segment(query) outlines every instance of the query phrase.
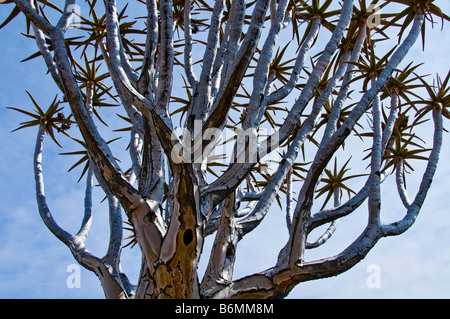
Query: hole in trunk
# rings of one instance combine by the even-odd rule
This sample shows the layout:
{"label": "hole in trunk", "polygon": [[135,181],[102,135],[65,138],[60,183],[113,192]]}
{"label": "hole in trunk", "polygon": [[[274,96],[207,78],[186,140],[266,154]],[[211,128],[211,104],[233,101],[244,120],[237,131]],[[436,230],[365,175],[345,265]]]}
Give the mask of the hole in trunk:
{"label": "hole in trunk", "polygon": [[184,233],[183,238],[184,245],[187,247],[192,241],[194,237],[193,232],[191,229],[186,229]]}

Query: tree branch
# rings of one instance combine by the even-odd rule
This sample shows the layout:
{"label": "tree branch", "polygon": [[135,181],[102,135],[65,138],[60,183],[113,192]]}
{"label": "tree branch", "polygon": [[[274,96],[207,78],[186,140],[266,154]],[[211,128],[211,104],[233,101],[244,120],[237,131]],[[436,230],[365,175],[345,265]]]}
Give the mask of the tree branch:
{"label": "tree branch", "polygon": [[[286,247],[287,249],[286,256],[291,256],[289,263],[292,264],[294,259],[302,259],[306,243],[306,226],[308,222],[311,207],[313,202],[315,186],[322,171],[316,171],[311,167],[305,179],[305,181],[299,193],[296,206],[294,212],[290,238]],[[346,72],[348,65],[347,61],[350,56],[349,52],[346,52],[344,59],[339,66],[336,72],[327,84],[325,89],[321,94],[314,105],[311,114],[302,126],[299,132],[304,129],[307,133],[311,132],[314,127],[316,122],[325,103],[328,99],[339,80],[343,77]],[[326,162],[322,167],[326,167]],[[307,138],[305,133],[305,135],[303,139]],[[317,163],[313,162],[313,166]]]}
{"label": "tree branch", "polygon": [[[61,91],[64,93],[64,90],[62,85],[60,76],[55,63],[48,47],[46,43],[45,37],[42,31],[33,23],[31,23],[36,40],[36,44],[43,57],[45,62],[52,77],[54,81]],[[34,7],[31,1],[30,6]]]}
{"label": "tree branch", "polygon": [[[316,248],[322,245],[328,241],[334,233],[336,230],[339,223],[339,219],[334,219],[331,223],[325,232],[318,238],[313,242],[307,242],[306,245],[306,249],[309,249]],[[340,206],[340,198],[339,200],[341,189],[339,186],[335,186],[333,194],[334,198],[334,207],[336,207]]]}
{"label": "tree branch", "polygon": [[167,113],[172,87],[173,75],[174,52],[173,43],[173,2],[170,0],[160,0],[160,31],[161,29],[160,36],[161,38],[160,43],[159,66],[159,79],[155,102],[156,108],[159,112],[161,114]]}
{"label": "tree branch", "polygon": [[[337,129],[337,123],[339,119],[343,104],[347,98],[350,90],[350,82],[354,77],[354,70],[356,65],[352,63],[349,63],[347,67],[346,73],[342,82],[342,85],[337,97],[333,105],[333,108],[329,116],[324,133],[322,139],[321,143],[327,143],[331,136]],[[359,30],[359,33],[356,40],[349,62],[356,62],[358,61],[367,35],[366,36],[367,23],[363,23]]]}
{"label": "tree branch", "polygon": [[342,125],[333,135],[328,143],[321,145],[311,166],[306,179],[309,183],[308,187],[306,182],[302,187],[308,192],[302,192],[299,194],[307,197],[298,200],[298,205],[302,206],[298,211],[300,212],[294,220],[294,232],[285,248],[282,252],[283,258],[289,257],[289,266],[297,262],[300,257],[301,260],[304,249],[305,237],[312,201],[312,196],[313,186],[317,180],[320,174],[334,153],[350,133],[354,126],[378,93],[385,85],[394,70],[407,53],[416,40],[420,32],[423,21],[423,15],[417,14],[412,28],[409,35],[396,51],[395,51],[387,65],[381,73],[378,79],[371,89],[365,93],[360,101]]}
{"label": "tree branch", "polygon": [[231,284],[236,254],[236,248],[240,238],[236,230],[236,224],[234,219],[235,203],[235,194],[233,193],[223,202],[220,222],[216,234],[209,261],[202,283],[200,287],[203,296],[211,296],[225,285]]}
{"label": "tree branch", "polygon": [[189,83],[195,92],[197,88],[197,79],[193,70],[192,63],[192,32],[191,9],[192,3],[191,5],[191,0],[185,0],[184,13],[184,28],[185,36],[184,59],[184,67],[187,78]]}
{"label": "tree branch", "polygon": [[[352,11],[352,0],[346,0],[343,5],[340,19],[331,39],[327,45],[325,50],[311,74],[305,87],[302,91],[300,96],[291,109],[286,119],[283,123],[279,130],[267,138],[262,144],[268,147],[257,150],[259,158],[263,157],[267,154],[267,150],[274,150],[287,139],[296,126],[304,109],[309,101],[313,92],[317,87],[321,76],[330,62],[331,56],[334,53],[346,27],[350,20]],[[204,190],[205,193],[214,193],[213,204],[219,202],[238,186],[249,171],[256,163],[244,163],[237,161],[230,166],[225,173],[220,176],[217,180],[210,184]],[[250,151],[246,148],[240,148],[238,158],[245,158],[245,154]]]}
{"label": "tree branch", "polygon": [[287,83],[280,89],[272,93],[265,98],[265,104],[270,105],[280,101],[291,93],[295,85],[298,81],[306,59],[307,54],[312,46],[316,37],[317,37],[320,28],[321,22],[320,18],[316,18],[311,21],[312,26],[305,40],[301,46],[298,54],[290,77]]}
{"label": "tree branch", "polygon": [[157,5],[156,0],[147,0],[146,4],[147,8],[147,33],[146,38],[145,51],[142,66],[141,74],[137,84],[138,91],[145,97],[149,99],[153,97],[153,90],[148,87],[151,85],[151,77],[158,45],[158,18]]}
{"label": "tree branch", "polygon": [[70,245],[71,234],[62,229],[56,222],[53,217],[46,203],[46,198],[44,189],[44,185],[42,165],[42,153],[44,142],[45,128],[44,124],[40,124],[36,142],[34,157],[34,170],[36,186],[36,193],[39,210],[41,217],[49,230],[59,239],[67,245]]}
{"label": "tree branch", "polygon": [[[177,140],[172,133],[172,124],[166,110],[169,101],[172,76],[170,69],[173,65],[172,22],[164,22],[170,28],[161,35],[166,39],[164,47],[168,50],[167,54],[161,55],[160,58],[164,60],[159,67],[168,68],[160,72],[160,77],[158,90],[156,94],[156,101],[154,103],[143,96],[132,86],[127,77],[121,63],[119,35],[116,6],[114,0],[109,0],[105,2],[107,10],[106,21],[109,64],[111,68],[111,73],[115,73],[117,81],[114,83],[119,85],[116,88],[128,101],[130,105],[134,105],[144,115],[153,121],[148,125],[154,125],[166,154],[170,154]],[[170,4],[164,4],[165,11],[171,11]],[[173,20],[170,13],[166,20]],[[170,58],[171,54],[172,49],[172,58]],[[162,45],[161,50],[164,50]]]}
{"label": "tree branch", "polygon": [[253,78],[253,91],[250,99],[246,117],[243,124],[243,128],[244,130],[250,127],[257,127],[259,123],[260,115],[264,110],[260,107],[264,98],[263,93],[268,83],[269,73],[269,69],[275,47],[279,34],[282,29],[286,10],[289,0],[280,0],[275,15],[273,18],[270,30],[264,44],[256,66]]}
{"label": "tree branch", "polygon": [[106,143],[100,136],[84,104],[84,101],[73,74],[71,68],[68,58],[63,36],[61,32],[57,30],[50,35],[54,46],[56,61],[61,77],[63,85],[73,113],[88,147],[89,152],[105,178],[111,190],[125,208],[130,211],[139,204],[141,200],[139,195],[135,189],[126,181],[109,148]]}
{"label": "tree branch", "polygon": [[81,226],[79,230],[75,236],[79,238],[83,242],[85,242],[89,232],[92,222],[92,199],[93,177],[93,168],[89,165],[86,178],[86,182],[85,199],[84,203],[85,208],[84,217]]}
{"label": "tree branch", "polygon": [[202,132],[209,128],[216,128],[222,130],[224,127],[226,119],[234,97],[249,65],[258,43],[262,32],[262,26],[265,20],[265,16],[269,5],[269,0],[260,0],[255,4],[255,8],[252,15],[252,19],[246,35],[241,46],[238,51],[231,70],[224,83],[223,88],[219,93],[211,109],[212,110],[209,116],[206,120],[203,126]]}
{"label": "tree branch", "polygon": [[16,5],[22,13],[24,13],[27,18],[31,20],[35,25],[45,33],[49,36],[55,28],[55,26],[54,26],[36,12],[36,10],[27,3],[27,0],[13,0]]}
{"label": "tree branch", "polygon": [[[54,219],[46,203],[46,198],[44,188],[44,183],[42,167],[42,154],[45,131],[45,124],[41,124],[39,128],[36,143],[34,158],[34,166],[36,186],[36,193],[39,212],[41,217],[48,229],[70,249],[75,258],[83,267],[96,273],[102,284],[105,294],[107,298],[125,298],[126,296],[118,281],[113,279],[109,268],[105,267],[105,262],[92,254],[88,251],[85,245],[85,241],[90,224],[91,217],[90,200],[90,193],[89,180],[88,183],[86,201],[85,214],[81,228],[77,235],[73,236],[58,225]],[[122,227],[120,222],[120,228]]]}
{"label": "tree branch", "polygon": [[68,29],[73,12],[74,11],[69,9],[73,8],[76,2],[76,0],[66,0],[65,3],[63,13],[58,22],[56,26],[56,27],[60,29],[64,32]]}
{"label": "tree branch", "polygon": [[403,159],[399,159],[399,162],[397,163],[396,172],[396,183],[398,192],[404,206],[407,210],[410,207],[411,203],[406,190],[404,180],[404,176]]}

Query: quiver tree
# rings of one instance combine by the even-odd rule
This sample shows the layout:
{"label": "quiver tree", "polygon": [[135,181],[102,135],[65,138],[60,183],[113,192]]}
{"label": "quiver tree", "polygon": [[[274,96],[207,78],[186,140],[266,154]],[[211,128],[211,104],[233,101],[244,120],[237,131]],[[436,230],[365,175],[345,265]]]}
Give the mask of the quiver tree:
{"label": "quiver tree", "polygon": [[[4,6],[13,9],[1,28],[21,13],[27,20],[27,37],[35,40],[39,51],[28,58],[42,57],[53,80],[61,92],[46,110],[29,94],[37,112],[12,108],[32,118],[18,128],[38,127],[34,164],[38,208],[44,223],[55,236],[68,246],[77,262],[98,276],[107,298],[282,298],[301,282],[338,275],[360,262],[382,237],[400,235],[412,226],[423,204],[437,166],[443,133],[443,116],[448,117],[450,74],[430,86],[417,72],[419,65],[401,66],[409,50],[421,35],[425,44],[425,25],[435,19],[450,20],[431,0],[375,1],[369,5],[364,0],[324,1],[257,0],[253,1],[172,1],[140,0],[124,5],[112,0],[66,1],[62,7],[45,0],[3,0]],[[73,235],[59,226],[46,202],[42,161],[45,134],[61,146],[75,141],[82,150],[62,153],[82,156],[72,168],[80,166],[86,187],[83,219],[79,231]],[[287,239],[272,268],[239,279],[232,276],[240,240],[258,227],[272,205],[285,212]],[[361,234],[340,254],[319,260],[306,260],[304,251],[324,245],[339,225],[338,220],[358,210],[368,211],[367,224]],[[110,237],[108,249],[104,257],[94,256],[85,245],[92,219],[92,191],[96,184],[102,189],[109,208]],[[406,211],[403,218],[388,224],[382,223],[381,185],[395,182]],[[141,273],[134,285],[121,270],[120,257],[123,246],[138,246],[142,254]],[[110,144],[100,133],[106,124],[115,126],[115,131],[128,137],[126,145],[130,161],[119,162],[111,151]],[[427,165],[418,192],[409,197],[406,188],[406,175],[416,160],[427,160]],[[426,149],[417,131],[430,117],[435,125],[431,145]],[[102,119],[100,109],[107,106],[120,108],[118,123],[107,123]],[[366,168],[359,174],[349,175],[353,156],[366,157]],[[203,252],[209,257],[204,275],[198,273],[199,258]],[[210,254],[203,250],[206,236],[214,236],[214,242]],[[366,150],[349,147],[353,139],[363,140]],[[308,235],[323,225],[326,229],[318,239]],[[424,87],[430,95],[429,100],[415,92]],[[133,19],[126,14],[131,10],[139,10],[139,18]],[[363,181],[361,189],[354,189],[353,180]],[[123,227],[132,233],[124,243]]]}

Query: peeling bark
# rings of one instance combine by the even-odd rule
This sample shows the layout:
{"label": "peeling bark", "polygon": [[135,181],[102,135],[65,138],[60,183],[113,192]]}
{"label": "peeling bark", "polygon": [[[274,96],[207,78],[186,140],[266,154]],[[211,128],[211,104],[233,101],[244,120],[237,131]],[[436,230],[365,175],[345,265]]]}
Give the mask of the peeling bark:
{"label": "peeling bark", "polygon": [[[341,111],[350,94],[356,66],[368,36],[366,20],[361,20],[353,49],[342,49],[342,61],[336,65],[332,76],[327,77],[353,15],[353,0],[344,0],[336,26],[305,83],[286,109],[286,115],[274,133],[252,148],[246,144],[240,149],[236,140],[233,158],[221,173],[209,176],[207,156],[211,154],[212,140],[199,135],[192,138],[205,152],[200,163],[172,157],[172,152],[184,138],[174,136],[170,106],[176,68],[180,64],[192,89],[184,111],[186,117],[183,125],[190,134],[195,130],[195,121],[200,120],[201,134],[214,127],[222,132],[230,123],[229,113],[237,106],[236,96],[252,69],[252,89],[248,91],[245,115],[240,120],[240,129],[251,131],[248,142],[262,125],[268,109],[295,92],[308,54],[318,36],[323,21],[319,15],[309,18],[309,31],[299,49],[290,76],[280,85],[277,70],[270,70],[281,32],[292,18],[293,7],[290,1],[258,0],[250,4],[240,0],[212,2],[210,24],[207,32],[200,75],[197,80],[194,69],[196,21],[192,10],[202,2],[186,0],[178,4],[173,1],[146,0],[146,30],[141,62],[127,50],[116,0],[104,0],[105,22],[102,37],[97,42],[119,100],[132,124],[130,139],[131,174],[126,177],[92,119],[94,92],[92,83],[88,84],[84,96],[70,57],[65,35],[72,12],[64,12],[55,26],[34,8],[33,1],[13,0],[18,9],[31,21],[39,50],[54,81],[64,94],[86,145],[89,164],[86,183],[84,215],[79,232],[73,235],[61,228],[53,217],[46,201],[42,163],[43,143],[48,119],[40,119],[34,158],[34,169],[39,213],[46,227],[69,248],[76,260],[98,277],[107,298],[178,298],[284,298],[298,283],[338,275],[360,262],[381,238],[401,234],[411,227],[420,211],[436,170],[442,143],[442,105],[433,108],[434,132],[433,148],[418,192],[412,202],[407,195],[401,162],[396,171],[396,184],[406,210],[405,218],[387,225],[381,225],[381,184],[390,172],[382,170],[383,155],[388,148],[399,111],[400,96],[391,96],[391,110],[383,131],[381,93],[391,76],[417,39],[424,22],[424,14],[417,12],[408,35],[391,56],[382,72],[372,77],[372,86],[352,108],[340,124]],[[340,202],[340,186],[333,186],[335,207],[312,214],[317,185],[330,161],[369,108],[372,108],[372,153],[369,177],[361,190],[346,202]],[[232,278],[239,241],[260,225],[282,188],[286,188],[286,220],[288,238],[273,268],[241,278]],[[321,246],[333,235],[339,219],[352,213],[367,200],[368,221],[365,229],[349,246],[335,256],[315,261],[305,261],[305,249]],[[93,216],[92,193],[95,177],[108,199],[110,234],[107,253],[101,258],[91,254],[85,245]],[[142,253],[141,270],[136,287],[130,282],[119,266],[122,243],[122,210],[132,225],[136,243]],[[300,151],[323,117],[324,106],[334,98],[333,93],[337,96],[312,161],[298,191],[294,166]],[[285,147],[281,160],[272,174],[267,174],[265,184],[251,177],[264,156],[279,147]],[[184,66],[177,59],[174,8],[177,4],[183,7]],[[215,238],[204,277],[197,272],[205,238],[213,233]],[[306,240],[313,229],[330,222],[328,229],[314,243]],[[65,9],[76,2],[66,0]],[[326,76],[326,85],[318,86]]]}

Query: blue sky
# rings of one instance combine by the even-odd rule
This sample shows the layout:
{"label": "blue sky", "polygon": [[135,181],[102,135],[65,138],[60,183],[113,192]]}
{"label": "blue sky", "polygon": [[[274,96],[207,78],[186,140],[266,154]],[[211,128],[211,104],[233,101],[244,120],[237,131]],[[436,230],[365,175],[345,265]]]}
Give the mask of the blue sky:
{"label": "blue sky", "polygon": [[[38,214],[35,199],[32,160],[36,129],[27,129],[11,133],[25,117],[5,107],[10,106],[32,108],[32,104],[24,90],[27,90],[43,105],[48,105],[58,92],[50,77],[46,75],[43,61],[39,58],[25,63],[19,62],[38,50],[33,41],[18,34],[26,29],[23,19],[17,19],[0,31],[0,82],[0,134],[1,138],[0,167],[1,178],[0,191],[0,298],[103,298],[103,293],[96,276],[81,268],[81,288],[68,288],[66,281],[70,274],[66,271],[68,266],[76,263],[68,249],[46,229]],[[450,149],[448,132],[444,137],[444,143],[439,168],[421,214],[411,229],[401,236],[382,239],[363,261],[347,272],[337,277],[299,284],[290,294],[289,298],[450,298],[450,252],[450,218],[446,195],[450,186]],[[82,219],[83,183],[76,184],[79,172],[65,173],[75,161],[56,155],[62,151],[47,139],[44,155],[44,171],[49,205],[57,221],[69,231],[77,230]],[[283,214],[274,206],[258,231],[247,236],[239,246],[235,274],[237,278],[275,265],[277,253],[286,240],[286,234]],[[432,29],[428,27],[427,49],[422,53],[420,40],[414,47],[404,62],[427,62],[420,70],[424,73],[446,75],[450,66],[448,59],[450,55],[450,23],[446,22],[442,32],[439,25]],[[336,254],[358,235],[365,222],[367,212],[363,209],[359,213],[343,221],[333,239],[316,251],[310,253],[311,258],[319,258]],[[93,225],[87,243],[88,249],[101,257],[106,250],[108,237],[107,212],[104,205],[96,201]],[[401,217],[404,211],[392,187],[388,186],[382,192],[383,203],[382,214],[387,220]],[[132,281],[136,282],[140,264],[138,248],[125,249],[122,254],[123,268]],[[380,288],[368,288],[367,281],[371,264],[379,268]],[[446,14],[450,13],[450,2],[443,0],[437,0],[437,4]],[[1,5],[0,20],[4,20],[12,7]],[[106,119],[117,120],[114,110],[102,113]],[[413,191],[419,180],[412,178],[407,181]],[[204,251],[209,252],[210,243],[208,239]],[[422,167],[418,165],[417,171],[420,178]],[[72,147],[63,151],[77,150]]]}

